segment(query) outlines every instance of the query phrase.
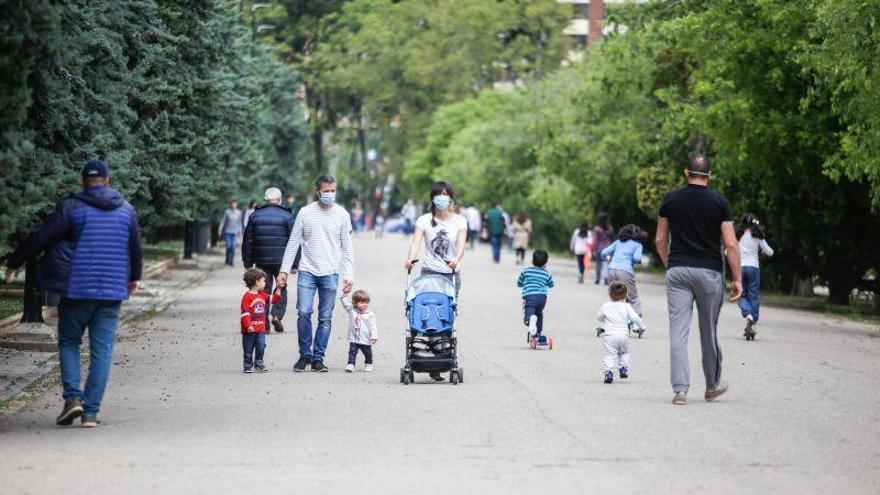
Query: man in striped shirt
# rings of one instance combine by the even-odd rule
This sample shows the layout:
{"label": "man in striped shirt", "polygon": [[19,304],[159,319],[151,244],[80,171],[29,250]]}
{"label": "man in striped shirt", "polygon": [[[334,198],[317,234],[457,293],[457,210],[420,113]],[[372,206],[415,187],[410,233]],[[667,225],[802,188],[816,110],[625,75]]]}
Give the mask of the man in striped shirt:
{"label": "man in striped shirt", "polygon": [[[352,227],[349,213],[341,206],[335,203],[336,195],[336,181],[331,175],[321,175],[315,183],[318,200],[300,209],[290,235],[277,279],[279,286],[285,286],[298,251],[301,247],[301,258],[297,283],[298,339],[300,357],[294,366],[294,371],[302,372],[311,364],[312,371],[321,372],[329,371],[323,362],[331,330],[331,323],[340,273],[343,279],[342,288],[343,294],[349,294],[353,285],[354,260],[351,233]],[[314,299],[316,292],[318,296],[318,323],[314,336],[312,332],[312,318]]]}
{"label": "man in striped shirt", "polygon": [[528,326],[530,336],[540,336],[543,329],[543,311],[547,301],[548,289],[554,287],[554,281],[551,273],[545,267],[550,256],[543,250],[536,250],[533,254],[533,266],[525,268],[518,277],[517,286],[522,288],[522,294],[524,310],[524,324]]}

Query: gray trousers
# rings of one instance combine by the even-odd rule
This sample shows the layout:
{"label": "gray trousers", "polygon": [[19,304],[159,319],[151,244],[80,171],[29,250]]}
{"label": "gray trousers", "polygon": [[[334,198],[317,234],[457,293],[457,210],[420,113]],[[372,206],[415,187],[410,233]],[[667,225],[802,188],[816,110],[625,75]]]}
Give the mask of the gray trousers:
{"label": "gray trousers", "polygon": [[608,278],[609,284],[616,281],[624,284],[628,290],[626,301],[630,303],[636,312],[640,317],[643,315],[642,311],[642,307],[635,281],[635,274],[626,271],[613,269],[608,269]]}
{"label": "gray trousers", "polygon": [[690,385],[690,379],[687,346],[694,304],[696,302],[701,341],[702,361],[707,390],[715,388],[720,382],[722,355],[717,340],[717,324],[724,297],[724,284],[722,274],[713,270],[699,268],[675,267],[668,270],[666,280],[670,329],[669,333],[670,343],[671,383],[674,392],[687,392]]}

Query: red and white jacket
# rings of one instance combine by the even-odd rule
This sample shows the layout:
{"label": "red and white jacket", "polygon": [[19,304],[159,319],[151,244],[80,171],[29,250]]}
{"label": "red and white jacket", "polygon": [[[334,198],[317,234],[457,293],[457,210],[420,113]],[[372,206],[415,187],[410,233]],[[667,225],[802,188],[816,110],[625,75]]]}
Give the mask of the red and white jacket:
{"label": "red and white jacket", "polygon": [[[280,291],[276,290],[271,297],[266,293],[262,291],[255,293],[248,291],[244,294],[241,304],[241,331],[243,334],[247,333],[266,333],[266,318],[267,304],[274,304],[280,302],[282,297]],[[252,328],[252,332],[249,332],[248,328]]]}

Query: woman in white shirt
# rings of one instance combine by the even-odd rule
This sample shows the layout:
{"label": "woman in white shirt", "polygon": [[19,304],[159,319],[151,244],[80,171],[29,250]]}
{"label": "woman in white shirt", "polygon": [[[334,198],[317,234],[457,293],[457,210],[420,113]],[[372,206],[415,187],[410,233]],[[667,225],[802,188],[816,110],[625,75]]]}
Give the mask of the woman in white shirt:
{"label": "woman in white shirt", "polygon": [[455,195],[452,185],[442,180],[432,185],[430,195],[431,204],[430,211],[417,219],[414,233],[405,266],[408,271],[414,267],[413,260],[417,259],[423,239],[425,250],[422,262],[421,275],[438,274],[453,280],[458,288],[460,284],[459,266],[464,255],[467,232],[467,221],[460,215],[453,213],[452,206]]}
{"label": "woman in white shirt", "polygon": [[759,256],[762,251],[768,257],[773,256],[774,252],[765,239],[764,229],[755,215],[747,213],[743,218],[738,228],[739,246],[741,260],[743,293],[739,301],[741,312],[746,321],[746,327],[744,335],[747,340],[753,340],[756,333],[755,329],[759,316],[760,269]]}

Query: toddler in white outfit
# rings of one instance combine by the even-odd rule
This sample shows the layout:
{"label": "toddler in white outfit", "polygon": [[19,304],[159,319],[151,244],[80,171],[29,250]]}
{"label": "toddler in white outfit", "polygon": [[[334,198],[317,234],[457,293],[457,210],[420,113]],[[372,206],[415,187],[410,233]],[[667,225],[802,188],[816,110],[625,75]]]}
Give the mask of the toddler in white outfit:
{"label": "toddler in white outfit", "polygon": [[607,385],[613,382],[615,360],[617,360],[620,378],[624,379],[628,377],[630,355],[628,347],[629,330],[631,323],[639,328],[644,328],[643,322],[630,303],[626,302],[628,288],[621,282],[612,282],[609,287],[609,294],[612,300],[603,304],[597,314],[597,320],[602,323],[604,339],[603,361],[604,365],[604,381]]}
{"label": "toddler in white outfit", "polygon": [[365,359],[365,371],[373,372],[373,359],[372,346],[378,341],[378,333],[375,315],[369,310],[370,296],[366,291],[358,290],[351,295],[351,301],[347,301],[347,296],[339,298],[349,315],[349,351],[348,362],[345,368],[345,372],[354,372],[355,368],[357,353],[362,352]]}

